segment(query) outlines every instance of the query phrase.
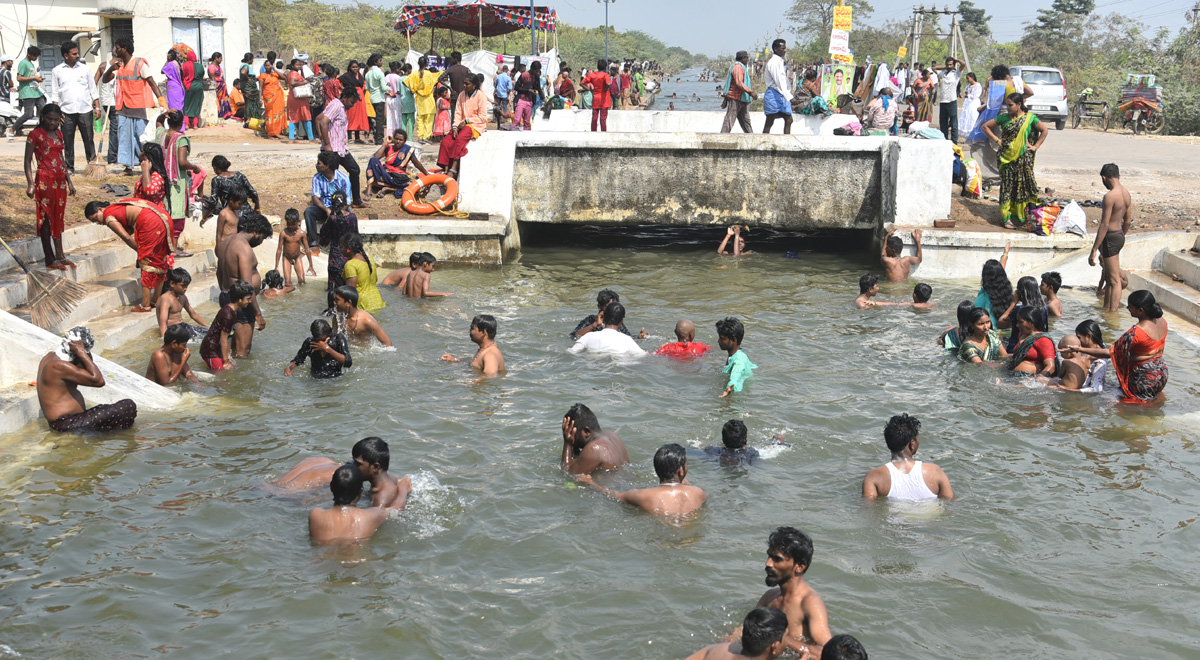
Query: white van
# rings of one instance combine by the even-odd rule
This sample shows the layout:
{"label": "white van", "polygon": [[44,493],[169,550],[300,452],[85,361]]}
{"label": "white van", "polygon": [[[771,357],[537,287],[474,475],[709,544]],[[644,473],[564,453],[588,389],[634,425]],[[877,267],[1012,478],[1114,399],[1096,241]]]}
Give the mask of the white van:
{"label": "white van", "polygon": [[1034,91],[1034,95],[1026,100],[1026,105],[1030,111],[1044,121],[1054,123],[1056,130],[1063,130],[1070,111],[1065,80],[1060,69],[1050,67],[1030,66],[1014,66],[1009,68],[1012,76],[1021,78],[1024,83]]}

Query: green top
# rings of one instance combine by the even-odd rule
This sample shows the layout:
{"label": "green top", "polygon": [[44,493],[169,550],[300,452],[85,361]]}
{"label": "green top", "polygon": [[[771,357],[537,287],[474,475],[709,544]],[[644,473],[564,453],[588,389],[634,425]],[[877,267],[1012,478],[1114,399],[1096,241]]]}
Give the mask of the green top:
{"label": "green top", "polygon": [[364,79],[366,89],[370,94],[373,103],[383,103],[386,98],[384,89],[385,85],[385,75],[380,67],[374,65],[366,74]]}
{"label": "green top", "polygon": [[[35,99],[44,96],[39,84],[35,81],[25,81],[19,82],[18,91],[18,99]],[[38,69],[36,65],[27,59],[23,59],[18,63],[17,76],[32,77],[36,76]]]}
{"label": "green top", "polygon": [[742,391],[745,380],[752,375],[752,370],[757,368],[743,351],[739,349],[734,355],[729,356],[723,369],[722,373],[730,374],[728,385],[733,387],[734,392],[738,392]]}
{"label": "green top", "polygon": [[643,94],[645,90],[644,79],[643,75],[640,73],[635,73],[634,78],[636,85],[637,90],[639,94]]}

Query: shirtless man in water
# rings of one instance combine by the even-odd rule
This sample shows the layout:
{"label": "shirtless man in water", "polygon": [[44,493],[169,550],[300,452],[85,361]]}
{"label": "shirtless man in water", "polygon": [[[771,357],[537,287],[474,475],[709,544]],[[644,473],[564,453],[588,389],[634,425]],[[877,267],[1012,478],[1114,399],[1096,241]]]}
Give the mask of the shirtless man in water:
{"label": "shirtless man in water", "polygon": [[[388,472],[390,465],[390,450],[385,440],[377,437],[369,437],[356,442],[352,449],[352,462],[359,470],[363,479],[370,483],[372,505],[377,507],[403,509],[412,489],[411,475],[398,479]],[[309,490],[328,486],[337,470],[342,465],[326,457],[311,457],[302,460],[286,474],[272,484],[288,491]]]}
{"label": "shirtless man in water", "polygon": [[238,226],[238,232],[216,247],[218,284],[221,290],[219,305],[224,306],[229,303],[228,296],[229,287],[236,281],[248,282],[252,289],[251,304],[240,310],[234,328],[235,343],[237,350],[235,357],[246,357],[250,350],[254,330],[263,331],[266,325],[256,294],[262,287],[262,281],[257,269],[258,261],[253,249],[273,235],[273,228],[264,216],[256,213],[247,216]]}
{"label": "shirtless man in water", "polygon": [[341,320],[337,319],[337,327],[334,328],[335,332],[342,332],[349,338],[375,337],[385,347],[394,346],[376,319],[368,312],[357,308],[359,297],[357,290],[354,286],[344,285],[335,289],[333,293],[334,309],[345,317],[344,327],[341,327]]}
{"label": "shirtless man in water", "polygon": [[359,469],[354,464],[347,464],[336,468],[329,485],[333,496],[333,506],[328,509],[313,509],[309,515],[309,529],[311,538],[318,543],[356,541],[369,538],[387,518],[387,511],[381,507],[359,508],[355,505],[361,497],[364,479]]}
{"label": "shirtless man in water", "polygon": [[625,464],[629,461],[628,455],[621,439],[614,433],[601,430],[598,420],[592,411],[583,404],[577,403],[571,407],[562,422],[563,446],[561,461],[562,468],[572,474],[588,474],[599,469],[610,470]]}
{"label": "shirtless man in water", "polygon": [[921,244],[922,230],[918,229],[913,231],[912,235],[916,248],[915,256],[902,256],[904,244],[902,239],[894,235],[897,228],[893,227],[888,231],[880,258],[888,281],[895,282],[904,281],[908,279],[911,269],[922,262],[922,248]]}
{"label": "shirtless man in water", "polygon": [[[470,361],[470,366],[488,376],[496,375],[505,370],[505,363],[503,355],[495,342],[497,327],[496,319],[490,315],[477,315],[472,320],[469,332],[470,338],[479,347],[476,353]],[[463,361],[447,353],[440,357],[441,361],[456,362]]]}
{"label": "shirtless man in water", "polygon": [[420,265],[405,277],[402,288],[405,296],[413,298],[451,297],[452,293],[430,291],[429,287],[432,273],[436,265],[436,259],[431,253],[422,253]]}
{"label": "shirtless man in water", "polygon": [[54,431],[94,431],[123,430],[131,427],[137,415],[137,408],[133,399],[125,399],[113,404],[99,405],[87,410],[83,397],[78,390],[79,386],[102,388],[107,382],[92,359],[90,351],[95,339],[86,327],[76,327],[67,332],[61,347],[43,357],[37,371],[36,389],[41,411]]}
{"label": "shirtless man in water", "polygon": [[679,517],[693,513],[706,503],[706,495],[702,489],[687,482],[686,475],[688,470],[686,448],[673,443],[662,446],[654,455],[654,469],[661,483],[655,487],[618,492],[597,484],[590,474],[580,474],[579,480],[608,497],[643,509],[656,516]]}
{"label": "shirtless man in water", "polygon": [[1104,310],[1111,312],[1118,312],[1122,299],[1122,291],[1123,281],[1118,252],[1123,248],[1131,223],[1131,196],[1120,180],[1119,168],[1116,164],[1110,163],[1103,166],[1100,173],[1103,184],[1110,191],[1103,197],[1103,211],[1092,250],[1089,259],[1089,266],[1096,266],[1096,258],[1099,253],[1106,283],[1104,294]]}
{"label": "shirtless man in water", "polygon": [[[782,610],[787,616],[789,622],[787,635],[783,638],[786,645],[804,657],[821,658],[822,646],[832,638],[828,624],[827,611],[822,599],[805,580],[804,575],[810,565],[812,554],[812,540],[805,534],[794,527],[780,527],[771,534],[768,541],[768,558],[766,564],[766,584],[771,587],[760,599],[755,607],[772,607]],[[740,626],[725,641],[735,641],[741,637],[743,631]]]}
{"label": "shirtless man in water", "polygon": [[724,642],[706,647],[690,656],[685,660],[772,660],[782,654],[787,648],[783,641],[788,625],[787,615],[775,608],[756,608],[745,617],[742,626],[742,636],[739,642]]}
{"label": "shirtless man in water", "polygon": [[392,286],[397,288],[403,290],[408,275],[419,267],[422,257],[422,252],[413,252],[410,256],[408,266],[393,271],[386,276],[379,284],[379,286]]}

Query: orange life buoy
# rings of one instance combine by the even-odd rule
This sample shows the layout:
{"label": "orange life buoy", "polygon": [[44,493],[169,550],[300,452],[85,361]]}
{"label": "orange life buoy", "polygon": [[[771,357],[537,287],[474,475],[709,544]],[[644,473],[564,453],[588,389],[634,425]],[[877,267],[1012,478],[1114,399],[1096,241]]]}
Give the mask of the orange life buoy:
{"label": "orange life buoy", "polygon": [[[407,186],[401,198],[401,206],[406,212],[417,215],[427,215],[446,210],[454,205],[458,197],[459,189],[456,180],[445,174],[423,174]],[[434,203],[422,201],[417,201],[417,196],[422,190],[438,184],[443,185],[446,189],[446,193]]]}

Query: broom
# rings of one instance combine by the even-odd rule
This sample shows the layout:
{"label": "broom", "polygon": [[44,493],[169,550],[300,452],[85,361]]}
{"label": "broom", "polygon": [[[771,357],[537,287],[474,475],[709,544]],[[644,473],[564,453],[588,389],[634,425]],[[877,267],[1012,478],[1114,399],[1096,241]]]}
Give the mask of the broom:
{"label": "broom", "polygon": [[94,135],[100,135],[100,140],[95,152],[96,154],[96,162],[88,163],[82,176],[88,179],[103,179],[107,177],[108,173],[102,159],[105,152],[105,139],[106,133],[105,126],[107,118],[107,113],[106,109],[102,109],[102,114],[100,118],[94,121]]}
{"label": "broom", "polygon": [[44,329],[48,329],[60,322],[81,302],[88,291],[84,286],[74,281],[46,274],[45,279],[39,278],[2,238],[0,242],[27,275],[27,306],[30,310],[31,319],[34,324]]}

